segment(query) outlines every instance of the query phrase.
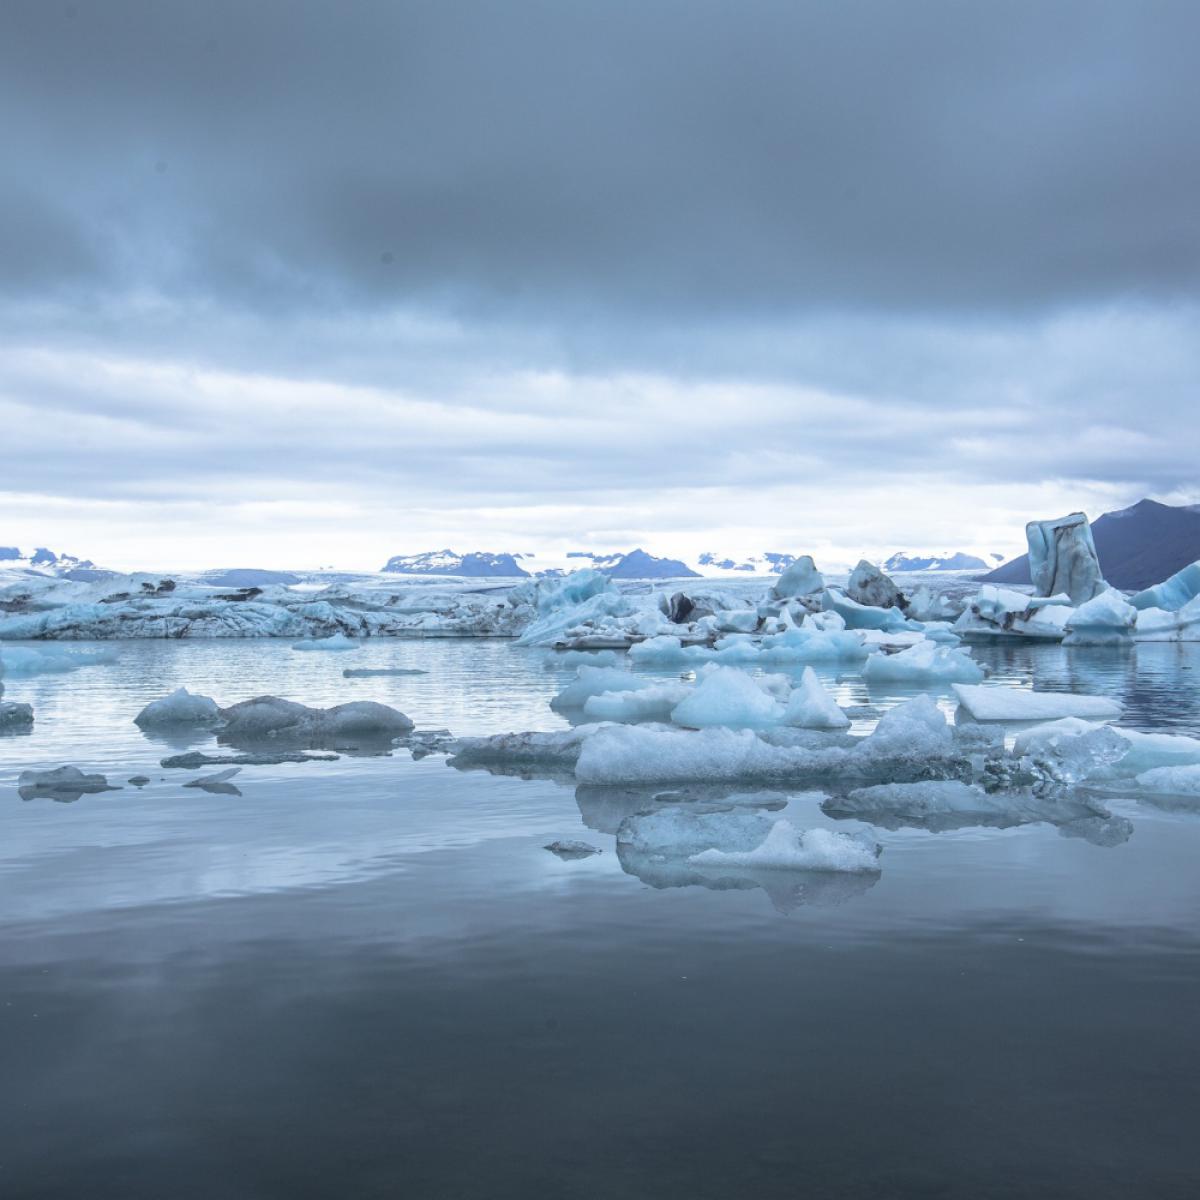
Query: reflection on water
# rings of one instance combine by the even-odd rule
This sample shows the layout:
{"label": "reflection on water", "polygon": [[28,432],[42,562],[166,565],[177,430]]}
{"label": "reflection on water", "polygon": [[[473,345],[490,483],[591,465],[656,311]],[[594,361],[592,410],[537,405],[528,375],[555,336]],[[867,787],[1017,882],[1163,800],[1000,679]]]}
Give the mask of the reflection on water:
{"label": "reflection on water", "polygon": [[[59,676],[9,680],[6,698],[35,705],[34,730],[0,740],[0,1032],[6,1086],[0,1094],[0,1177],[5,1197],[232,1198],[361,1196],[900,1197],[1193,1197],[1200,1182],[1193,1132],[1199,1105],[1200,813],[1176,800],[1103,796],[1104,816],[1071,798],[1033,797],[1009,814],[928,821],[845,810],[842,780],[822,792],[681,785],[659,788],[576,787],[571,776],[449,770],[439,755],[340,753],[336,761],[249,763],[230,781],[241,795],[182,786],[228,766],[160,767],[171,754],[233,755],[217,738],[142,735],[131,718],[148,701],[182,684],[228,703],[270,692],[318,706],[371,698],[405,710],[421,728],[470,734],[564,725],[546,704],[570,674],[504,642],[378,642],[350,655],[293,654],[285,644],[164,642],[120,644],[116,660]],[[883,846],[879,872],[845,876],[696,866],[617,849],[616,833],[625,818],[668,806],[781,815],[800,828],[868,829]],[[1118,696],[1133,727],[1200,735],[1199,646],[1138,646],[1131,652],[997,645],[974,648],[998,679]],[[67,763],[107,774],[120,791],[21,800],[17,774]],[[905,694],[868,692],[858,675],[821,671],[841,704],[861,707],[860,729]],[[543,846],[583,837],[605,853],[563,862]],[[422,669],[427,675],[342,677],[349,656],[356,667]]]}

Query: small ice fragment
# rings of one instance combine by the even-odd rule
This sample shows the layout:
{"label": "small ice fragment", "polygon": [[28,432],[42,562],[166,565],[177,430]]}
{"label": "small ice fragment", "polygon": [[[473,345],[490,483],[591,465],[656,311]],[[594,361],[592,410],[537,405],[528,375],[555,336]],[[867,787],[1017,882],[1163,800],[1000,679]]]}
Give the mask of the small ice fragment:
{"label": "small ice fragment", "polygon": [[340,632],[323,638],[305,639],[294,643],[291,648],[297,651],[347,651],[360,649],[362,644],[359,640],[353,639]]}
{"label": "small ice fragment", "polygon": [[167,696],[148,703],[133,720],[141,728],[154,728],[170,726],[197,725],[203,726],[218,724],[220,720],[219,707],[213,698],[189,692],[186,687],[181,687]]}
{"label": "small ice fragment", "polygon": [[571,840],[557,840],[543,847],[565,861],[577,860],[595,855],[601,854],[602,850],[586,842]]}
{"label": "small ice fragment", "polygon": [[825,690],[811,666],[805,666],[799,685],[788,696],[783,719],[786,724],[807,728],[822,729],[844,729],[850,725],[850,719]]}

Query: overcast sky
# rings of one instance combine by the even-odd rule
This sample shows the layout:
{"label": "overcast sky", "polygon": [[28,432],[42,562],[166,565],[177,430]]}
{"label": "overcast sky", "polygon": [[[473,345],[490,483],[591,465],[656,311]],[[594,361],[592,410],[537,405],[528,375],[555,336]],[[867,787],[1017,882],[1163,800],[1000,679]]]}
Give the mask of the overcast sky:
{"label": "overcast sky", "polygon": [[1094,515],[1142,498],[1200,501],[1200,71],[1200,4],[1087,0],[593,3],[447,0],[329,3],[0,0],[0,544],[51,545],[118,567],[380,565],[389,554],[441,547],[522,551],[645,547],[661,553],[790,551],[838,561],[905,548],[1020,550],[1024,521],[1082,507]]}

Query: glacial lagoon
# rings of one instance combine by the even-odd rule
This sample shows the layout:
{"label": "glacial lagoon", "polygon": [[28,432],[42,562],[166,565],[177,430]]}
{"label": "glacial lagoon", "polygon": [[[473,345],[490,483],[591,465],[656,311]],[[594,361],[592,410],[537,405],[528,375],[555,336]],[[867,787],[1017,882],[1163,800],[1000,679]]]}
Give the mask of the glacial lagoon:
{"label": "glacial lagoon", "polygon": [[[550,769],[456,770],[442,753],[342,753],[336,760],[243,767],[229,792],[182,787],[200,772],[159,766],[170,755],[219,748],[212,732],[142,733],[131,721],[142,706],[181,685],[228,703],[269,692],[323,706],[364,698],[395,705],[424,729],[471,735],[569,726],[547,703],[575,674],[551,652],[502,640],[369,640],[353,654],[299,654],[283,639],[74,642],[111,658],[67,673],[6,678],[5,699],[33,704],[36,723],[0,738],[0,1031],[5,1066],[0,1171],[5,1196],[180,1197],[559,1196],[1178,1197],[1194,1195],[1200,992],[1200,802],[1108,791],[1106,830],[1040,821],[923,826],[833,819],[812,786],[590,788]],[[882,846],[878,872],[841,876],[746,869],[680,877],[620,853],[614,834],[627,814],[662,803],[719,807],[734,798],[799,826],[868,832]],[[974,645],[993,683],[1112,696],[1123,705],[1122,728],[1200,737],[1200,643],[1145,643],[1121,648],[1019,643]],[[920,690],[954,714],[950,687],[869,687],[858,670],[817,663],[819,679],[861,732]],[[120,789],[66,799],[20,795],[18,773],[68,763],[103,774]],[[602,853],[565,860],[543,848],[554,841],[585,841]],[[423,670],[424,674],[345,677],[344,670]],[[679,678],[679,668],[637,669],[662,683]]]}

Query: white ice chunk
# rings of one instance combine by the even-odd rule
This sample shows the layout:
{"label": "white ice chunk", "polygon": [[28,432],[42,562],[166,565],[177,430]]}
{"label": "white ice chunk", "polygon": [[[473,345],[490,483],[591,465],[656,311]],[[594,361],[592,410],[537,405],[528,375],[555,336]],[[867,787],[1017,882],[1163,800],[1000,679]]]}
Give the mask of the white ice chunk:
{"label": "white ice chunk", "polygon": [[575,768],[576,779],[582,783],[605,784],[680,781],[730,782],[745,779],[784,778],[835,769],[848,763],[850,751],[840,746],[816,748],[773,745],[745,729],[712,728],[699,732],[629,725],[601,727],[584,741]]}
{"label": "white ice chunk", "polygon": [[1076,608],[1066,623],[1064,645],[1104,645],[1128,643],[1132,640],[1132,633],[1138,611],[1128,603],[1122,593],[1110,588]]}
{"label": "white ice chunk", "polygon": [[583,705],[584,716],[594,721],[629,722],[653,720],[665,721],[670,718],[672,710],[687,698],[692,689],[689,684],[667,684],[653,685],[631,691],[611,692],[590,696]]}
{"label": "white ice chunk", "polygon": [[983,668],[963,651],[941,646],[930,640],[924,640],[908,649],[892,655],[877,654],[868,659],[863,671],[864,678],[871,683],[908,682],[978,682],[984,678]]}
{"label": "white ice chunk", "polygon": [[47,770],[25,770],[18,775],[18,787],[22,790],[38,792],[83,794],[112,790],[103,774],[86,774],[73,765],[69,765]]}
{"label": "white ice chunk", "polygon": [[1043,721],[1070,716],[1097,719],[1120,717],[1122,709],[1119,703],[1104,697],[1066,693],[1036,692],[1011,687],[954,683],[952,687],[962,705],[973,718],[980,721]]}
{"label": "white ice chunk", "polygon": [[1200,595],[1173,611],[1156,608],[1138,609],[1134,637],[1140,641],[1200,641]]}
{"label": "white ice chunk", "polygon": [[677,724],[695,728],[723,727],[748,729],[768,727],[779,723],[783,717],[783,708],[754,678],[735,668],[724,667],[707,674],[694,689],[671,713],[672,720]]}
{"label": "white ice chunk", "polygon": [[1183,766],[1167,766],[1154,768],[1136,775],[1136,783],[1146,790],[1158,793],[1189,796],[1200,796],[1200,763]]}
{"label": "white ice chunk", "polygon": [[860,604],[837,588],[827,588],[822,597],[824,610],[838,613],[844,619],[847,629],[873,629],[893,631],[909,629],[919,630],[920,626],[909,621],[898,607],[879,607]]}
{"label": "white ice chunk", "polygon": [[818,827],[805,830],[798,829],[785,819],[775,821],[763,842],[749,850],[731,850],[712,848],[688,857],[691,864],[704,867],[727,867],[844,872],[878,871],[880,846],[865,835],[844,833]]}
{"label": "white ice chunk", "polygon": [[944,714],[929,695],[922,694],[885,712],[874,730],[860,747],[861,753],[874,758],[894,757],[899,758],[926,757],[931,759],[949,753],[953,747],[953,735]]}
{"label": "white ice chunk", "polygon": [[851,721],[824,688],[812,667],[806,666],[799,684],[788,698],[783,717],[784,723],[800,727],[819,729],[846,729]]}
{"label": "white ice chunk", "polygon": [[652,686],[649,681],[620,668],[581,666],[577,669],[576,678],[558,693],[549,703],[554,710],[582,709],[588,699],[608,693],[616,693],[634,691]]}
{"label": "white ice chunk", "polygon": [[85,666],[115,662],[117,658],[116,650],[109,647],[69,650],[55,644],[46,644],[35,648],[6,645],[0,646],[0,676],[30,676],[39,674],[66,673]]}
{"label": "white ice chunk", "polygon": [[181,687],[167,696],[146,705],[134,719],[134,723],[143,728],[192,725],[206,726],[220,723],[219,707],[214,699],[206,696],[190,693],[186,687]]}

